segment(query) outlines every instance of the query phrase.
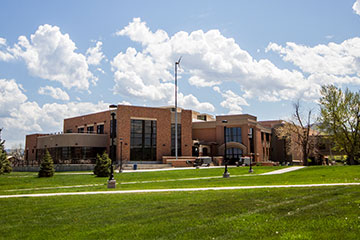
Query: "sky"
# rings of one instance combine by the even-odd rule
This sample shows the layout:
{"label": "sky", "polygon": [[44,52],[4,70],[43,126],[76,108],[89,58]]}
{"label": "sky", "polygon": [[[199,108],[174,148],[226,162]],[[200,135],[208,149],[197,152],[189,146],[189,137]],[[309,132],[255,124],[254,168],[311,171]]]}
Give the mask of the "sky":
{"label": "sky", "polygon": [[178,106],[214,115],[233,114],[253,114],[260,120],[270,120],[287,119],[292,114],[294,101],[301,100],[303,108],[317,112],[321,86],[329,84],[358,91],[360,84],[360,0],[254,0],[250,1],[240,0],[213,1],[209,0],[187,1],[144,1],[86,0],[80,1],[57,0],[49,1],[1,0],[0,5],[0,126],[3,130],[1,138],[6,140],[6,147],[11,148],[19,144],[25,145],[25,134],[57,132],[62,131],[63,119],[76,116],[106,110],[110,104],[120,104],[156,107],[174,105],[174,64],[182,56],[178,76]]}

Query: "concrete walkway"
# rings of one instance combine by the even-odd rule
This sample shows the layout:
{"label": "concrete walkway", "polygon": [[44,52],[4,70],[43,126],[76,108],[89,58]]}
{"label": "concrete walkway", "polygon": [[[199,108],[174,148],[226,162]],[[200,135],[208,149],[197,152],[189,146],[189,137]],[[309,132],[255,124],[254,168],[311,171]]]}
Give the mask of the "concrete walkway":
{"label": "concrete walkway", "polygon": [[260,175],[270,175],[281,174],[289,172],[298,170],[303,168],[306,166],[293,166],[295,167],[290,167],[286,168],[273,171],[265,173],[259,174]]}
{"label": "concrete walkway", "polygon": [[[173,167],[171,168],[151,169],[128,170],[123,170],[122,173],[127,173],[146,172],[152,172],[165,171],[184,170],[190,170],[197,169],[194,167]],[[279,174],[283,173],[300,169],[304,167],[305,166],[296,166],[294,167],[290,167],[283,169],[273,171],[274,173],[261,174],[259,175],[264,175]],[[62,172],[60,173],[55,173],[58,175],[90,175],[94,173],[92,172],[71,172],[65,173],[67,172]],[[207,167],[199,167],[199,169],[203,169],[224,168],[224,166],[211,166]],[[237,166],[228,166],[228,168],[234,168]],[[115,173],[119,173],[119,170],[115,170]]]}
{"label": "concrete walkway", "polygon": [[218,187],[196,188],[187,188],[165,189],[150,189],[140,190],[108,191],[104,191],[82,192],[76,192],[54,193],[30,194],[8,195],[0,195],[0,198],[10,198],[33,197],[43,197],[60,196],[83,195],[87,195],[110,194],[124,194],[145,193],[149,193],[172,192],[181,192],[198,191],[221,190],[233,190],[252,189],[275,188],[295,188],[314,187],[349,186],[360,186],[360,183],[331,183],[327,184],[310,184],[288,185],[274,185],[252,186],[246,186],[224,187]]}

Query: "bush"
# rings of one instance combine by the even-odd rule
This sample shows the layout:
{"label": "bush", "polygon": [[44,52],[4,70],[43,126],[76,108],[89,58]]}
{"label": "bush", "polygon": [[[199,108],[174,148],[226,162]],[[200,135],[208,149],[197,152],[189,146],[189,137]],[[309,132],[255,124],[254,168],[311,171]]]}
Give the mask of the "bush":
{"label": "bush", "polygon": [[51,156],[47,149],[44,157],[41,162],[40,169],[38,175],[38,177],[51,177],[53,176],[55,171],[53,161]]}
{"label": "bush", "polygon": [[98,153],[96,160],[96,164],[94,168],[94,174],[98,177],[109,177],[110,175],[110,170],[111,160],[105,152],[100,156]]}
{"label": "bush", "polygon": [[12,169],[10,161],[7,159],[7,155],[5,151],[3,151],[0,147],[0,174],[7,173],[11,173]]}

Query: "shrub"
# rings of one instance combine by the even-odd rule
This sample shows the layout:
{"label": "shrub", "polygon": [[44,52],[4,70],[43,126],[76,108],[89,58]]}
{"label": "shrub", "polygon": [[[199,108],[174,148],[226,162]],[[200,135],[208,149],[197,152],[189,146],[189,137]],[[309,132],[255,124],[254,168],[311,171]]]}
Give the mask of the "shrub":
{"label": "shrub", "polygon": [[110,170],[111,160],[106,153],[105,151],[101,156],[98,153],[96,160],[96,164],[94,168],[94,174],[98,177],[109,177],[110,175]]}
{"label": "shrub", "polygon": [[10,173],[12,170],[11,164],[9,160],[7,159],[7,155],[5,151],[3,151],[0,147],[0,174],[6,173]]}
{"label": "shrub", "polygon": [[53,176],[55,171],[53,161],[51,156],[47,149],[46,152],[43,159],[42,159],[39,172],[38,175],[38,177],[51,177]]}

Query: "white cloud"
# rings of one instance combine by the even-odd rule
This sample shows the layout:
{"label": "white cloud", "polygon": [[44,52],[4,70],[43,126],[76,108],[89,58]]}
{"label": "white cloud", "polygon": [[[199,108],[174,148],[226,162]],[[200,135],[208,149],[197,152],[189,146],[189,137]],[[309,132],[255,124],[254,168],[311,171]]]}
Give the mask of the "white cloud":
{"label": "white cloud", "polygon": [[75,43],[70,38],[68,34],[62,34],[59,27],[46,24],[40,26],[35,33],[31,35],[29,40],[24,36],[20,36],[18,43],[11,50],[15,57],[19,57],[24,59],[28,69],[32,75],[48,80],[60,82],[65,87],[69,89],[74,87],[78,89],[87,90],[89,87],[89,80],[94,82],[98,79],[89,71],[85,55],[75,52],[76,48]]}
{"label": "white cloud", "polygon": [[0,37],[0,61],[4,61],[7,62],[14,59],[16,58],[9,52],[9,47],[7,45],[6,39]]}
{"label": "white cloud", "polygon": [[0,37],[0,45],[2,45],[6,46],[6,39]]}
{"label": "white cloud", "polygon": [[101,50],[101,47],[103,43],[100,41],[99,40],[96,44],[96,46],[94,47],[89,48],[86,52],[87,58],[87,63],[90,65],[95,65],[95,66],[100,64],[100,63],[105,57]]}
{"label": "white cloud", "polygon": [[107,110],[109,104],[102,101],[97,103],[83,102],[70,102],[63,104],[53,103],[45,104],[41,106],[36,102],[28,101],[26,95],[23,93],[21,85],[17,84],[14,80],[10,80],[0,79],[0,127],[4,127],[2,138],[6,140],[6,145],[11,146],[16,143],[23,142],[25,134],[30,134],[36,132],[53,132],[62,130],[63,120],[62,119],[95,112]]}
{"label": "white cloud", "polygon": [[115,79],[114,92],[132,96],[140,96],[152,101],[164,101],[172,97],[173,84],[168,82],[173,80],[173,65],[180,55],[184,57],[181,63],[182,76],[187,77],[189,84],[199,87],[211,87],[227,81],[236,83],[247,98],[254,97],[264,101],[273,101],[293,99],[303,95],[313,87],[311,82],[303,76],[301,72],[295,70],[279,69],[273,63],[266,59],[255,60],[249,53],[241,49],[234,39],[225,37],[217,30],[211,30],[207,32],[200,30],[189,33],[181,31],[169,37],[165,31],[159,30],[153,32],[137,17],[123,29],[116,33],[121,36],[128,36],[131,40],[141,43],[143,47],[142,51],[137,51],[133,48],[129,47],[125,53],[121,52],[111,61],[112,69]]}
{"label": "white cloud", "polygon": [[236,94],[230,90],[228,90],[224,92],[221,91],[219,87],[215,86],[217,87],[213,87],[213,90],[216,92],[220,93],[225,100],[220,103],[220,105],[224,108],[229,109],[228,115],[229,114],[241,114],[243,109],[242,108],[241,106],[249,106],[249,105],[246,100],[242,97]]}
{"label": "white cloud", "polygon": [[201,87],[210,87],[220,84],[220,81],[206,81],[206,80],[201,78],[197,76],[191,76],[188,81],[189,81],[190,84],[194,86]]}
{"label": "white cloud", "polygon": [[[214,112],[215,110],[215,108],[211,103],[207,102],[200,102],[196,97],[191,94],[187,95],[182,95],[184,94],[180,93],[178,95],[178,106],[180,106],[184,108],[195,110],[202,112]],[[170,100],[168,103],[171,105],[174,105],[174,100]]]}
{"label": "white cloud", "polygon": [[119,105],[133,105],[129,102],[125,101],[122,101],[117,104]]}
{"label": "white cloud", "polygon": [[53,97],[55,99],[64,100],[66,101],[70,99],[69,95],[66,92],[59,88],[55,88],[50,86],[45,86],[47,87],[41,87],[38,91],[39,94],[43,95],[47,95]]}
{"label": "white cloud", "polygon": [[143,45],[154,44],[160,43],[169,40],[168,36],[166,32],[162,30],[157,30],[155,33],[151,32],[149,28],[147,27],[145,22],[142,22],[140,18],[134,18],[132,22],[127,26],[123,29],[117,32],[116,31],[116,35],[121,36],[129,36],[131,40],[142,43]]}
{"label": "white cloud", "polygon": [[352,7],[354,11],[356,14],[360,15],[360,0],[356,0]]}
{"label": "white cloud", "polygon": [[101,68],[99,68],[95,69],[103,74],[105,74],[105,71]]}
{"label": "white cloud", "polygon": [[315,84],[320,84],[341,83],[339,84],[349,83],[360,84],[360,38],[353,38],[344,41],[339,44],[331,42],[327,45],[320,44],[312,47],[301,45],[291,42],[287,42],[285,47],[279,45],[275,43],[270,43],[267,48],[267,51],[273,51],[279,53],[283,60],[292,63],[306,73],[310,74],[309,81]]}
{"label": "white cloud", "polygon": [[0,79],[0,117],[8,117],[13,110],[19,107],[22,103],[26,101],[27,99],[26,95],[21,91],[21,85],[19,85],[13,80]]}

